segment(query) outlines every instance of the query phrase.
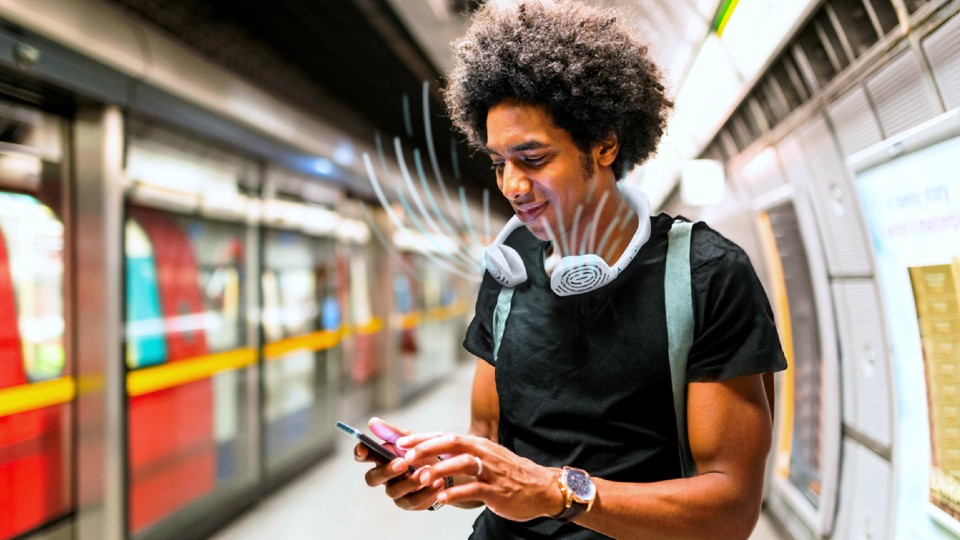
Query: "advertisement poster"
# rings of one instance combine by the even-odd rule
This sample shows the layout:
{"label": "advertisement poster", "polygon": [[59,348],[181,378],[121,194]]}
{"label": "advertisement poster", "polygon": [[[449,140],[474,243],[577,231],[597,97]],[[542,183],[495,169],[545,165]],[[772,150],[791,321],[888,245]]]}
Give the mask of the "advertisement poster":
{"label": "advertisement poster", "polygon": [[884,315],[892,353],[897,412],[896,437],[893,452],[897,472],[895,505],[896,525],[894,539],[930,539],[953,538],[960,533],[960,409],[960,317],[958,291],[960,272],[960,174],[957,157],[960,153],[960,138],[954,138],[896,158],[857,174],[856,187],[876,255],[876,273],[884,304]]}

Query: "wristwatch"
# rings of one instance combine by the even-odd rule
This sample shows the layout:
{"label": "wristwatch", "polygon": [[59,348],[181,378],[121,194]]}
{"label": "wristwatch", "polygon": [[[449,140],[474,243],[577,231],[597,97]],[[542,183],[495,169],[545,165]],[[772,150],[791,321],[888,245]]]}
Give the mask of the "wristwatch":
{"label": "wristwatch", "polygon": [[554,518],[565,523],[571,522],[582,514],[590,510],[596,496],[596,487],[588,473],[581,469],[564,466],[557,482],[564,500],[564,510]]}

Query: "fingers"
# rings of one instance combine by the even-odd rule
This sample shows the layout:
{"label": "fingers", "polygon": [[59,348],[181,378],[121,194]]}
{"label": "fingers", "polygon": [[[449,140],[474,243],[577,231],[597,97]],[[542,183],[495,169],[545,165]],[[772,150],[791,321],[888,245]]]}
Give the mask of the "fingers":
{"label": "fingers", "polygon": [[408,474],[408,465],[403,459],[398,458],[387,464],[377,466],[372,468],[365,473],[365,480],[368,486],[373,487],[386,484],[400,477]]}
{"label": "fingers", "polygon": [[485,455],[484,450],[488,444],[492,444],[488,440],[474,436],[449,433],[426,439],[407,445],[408,439],[413,440],[418,436],[414,436],[404,439],[402,446],[408,449],[404,457],[409,464],[418,460],[425,461],[441,455],[452,454],[464,454]]}
{"label": "fingers", "polygon": [[391,443],[395,443],[399,437],[406,435],[411,432],[399,428],[377,417],[372,417],[368,422],[368,428],[378,437],[382,440]]}
{"label": "fingers", "polygon": [[419,477],[421,470],[414,473],[399,477],[386,483],[385,488],[386,495],[391,498],[396,506],[404,510],[414,511],[428,509],[437,499],[437,495],[442,486],[424,486]]}
{"label": "fingers", "polygon": [[406,510],[424,510],[430,507],[436,500],[436,496],[443,485],[425,485],[421,482],[420,471],[409,473],[407,463],[402,459],[396,459],[387,464],[375,467],[366,472],[365,481],[369,487],[384,486],[385,494],[392,499],[397,507]]}
{"label": "fingers", "polygon": [[479,469],[477,460],[480,459],[475,456],[468,454],[462,454],[447,459],[443,461],[427,467],[423,467],[419,472],[419,477],[422,485],[427,485],[449,476],[476,476]]}
{"label": "fingers", "polygon": [[448,433],[447,432],[439,431],[433,431],[435,432],[409,434],[397,439],[396,443],[398,447],[406,449],[410,448],[427,440],[440,437]]}
{"label": "fingers", "polygon": [[363,462],[372,461],[369,457],[369,452],[367,448],[362,444],[357,443],[354,448],[353,451],[355,461],[359,462]]}
{"label": "fingers", "polygon": [[436,495],[436,500],[443,504],[452,504],[460,502],[475,501],[486,501],[493,488],[487,484],[476,482],[470,482],[465,484],[452,487],[445,489]]}

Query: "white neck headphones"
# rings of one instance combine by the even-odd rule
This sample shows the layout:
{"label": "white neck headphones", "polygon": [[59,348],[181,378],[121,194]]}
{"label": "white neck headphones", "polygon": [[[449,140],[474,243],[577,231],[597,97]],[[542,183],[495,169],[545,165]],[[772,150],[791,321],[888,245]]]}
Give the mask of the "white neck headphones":
{"label": "white neck headphones", "polygon": [[[551,289],[559,296],[570,296],[595,290],[614,280],[634,258],[651,235],[650,212],[650,204],[645,194],[638,189],[618,184],[619,192],[638,216],[638,227],[626,249],[614,265],[610,268],[602,258],[595,254],[571,255],[562,258],[557,264],[551,276]],[[514,215],[500,232],[493,243],[484,250],[484,265],[491,276],[505,287],[512,288],[527,281],[527,273],[520,255],[512,248],[503,243],[517,229],[525,225]]]}

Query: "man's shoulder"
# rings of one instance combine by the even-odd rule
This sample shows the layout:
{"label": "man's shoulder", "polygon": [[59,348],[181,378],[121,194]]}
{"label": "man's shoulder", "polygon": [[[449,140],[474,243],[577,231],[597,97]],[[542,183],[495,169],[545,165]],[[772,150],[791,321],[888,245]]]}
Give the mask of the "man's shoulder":
{"label": "man's shoulder", "polygon": [[[734,267],[752,267],[746,252],[736,243],[702,221],[693,222],[691,238],[691,266],[695,269],[701,269],[705,267],[716,267],[726,269]],[[654,218],[654,231],[658,229],[657,224],[661,225],[662,234],[665,238],[673,223],[678,220],[690,222],[693,221],[681,215],[673,216],[666,214],[661,214]]]}

